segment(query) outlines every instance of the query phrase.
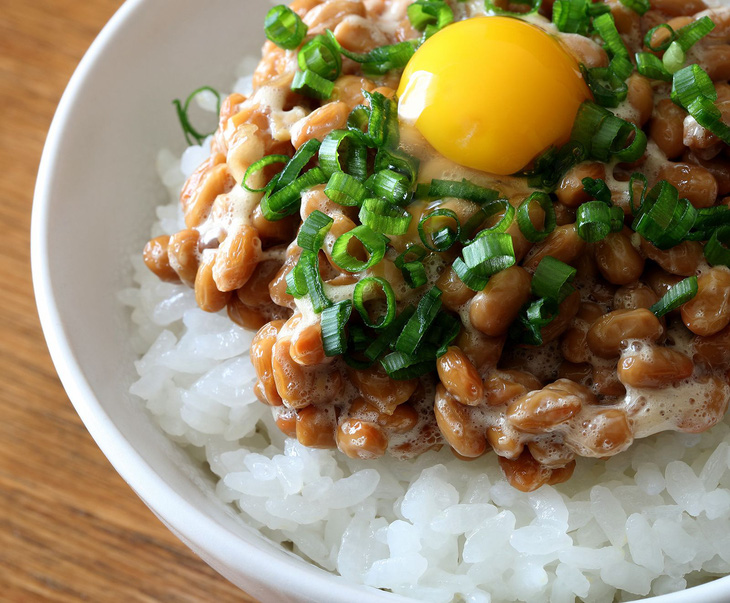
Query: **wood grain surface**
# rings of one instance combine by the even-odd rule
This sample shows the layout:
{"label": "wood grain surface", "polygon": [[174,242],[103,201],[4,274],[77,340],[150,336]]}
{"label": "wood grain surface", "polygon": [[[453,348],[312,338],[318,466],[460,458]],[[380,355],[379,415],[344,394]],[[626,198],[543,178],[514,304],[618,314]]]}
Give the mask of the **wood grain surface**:
{"label": "wood grain surface", "polygon": [[44,140],[58,101],[71,74],[97,33],[121,4],[121,0],[0,0],[0,295],[0,601],[19,602],[48,601],[194,602],[198,601],[243,602],[254,601],[207,566],[166,530],[116,473],[85,430],[61,386],[46,349],[33,300],[29,256],[29,233],[33,187]]}

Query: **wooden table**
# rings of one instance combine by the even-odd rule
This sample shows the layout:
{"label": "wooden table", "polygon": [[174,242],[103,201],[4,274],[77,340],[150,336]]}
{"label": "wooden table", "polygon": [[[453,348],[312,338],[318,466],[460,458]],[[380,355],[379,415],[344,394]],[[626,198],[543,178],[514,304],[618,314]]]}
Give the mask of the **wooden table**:
{"label": "wooden table", "polygon": [[0,321],[0,600],[13,602],[118,601],[186,601],[249,602],[254,601],[218,575],[167,531],[115,472],[82,425],[57,378],[42,335],[33,299],[29,257],[29,233],[32,197],[36,173],[45,137],[58,101],[74,68],[100,29],[121,4],[122,0],[0,0]]}

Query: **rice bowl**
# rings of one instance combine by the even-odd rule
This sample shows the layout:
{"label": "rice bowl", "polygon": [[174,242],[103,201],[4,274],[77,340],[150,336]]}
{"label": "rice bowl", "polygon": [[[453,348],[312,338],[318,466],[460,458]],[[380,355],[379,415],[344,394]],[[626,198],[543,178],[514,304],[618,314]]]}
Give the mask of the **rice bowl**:
{"label": "rice bowl", "polygon": [[[146,457],[167,467],[157,471],[175,479],[198,504],[211,505],[216,516],[239,534],[230,540],[201,544],[200,532],[191,533],[183,520],[171,516],[165,500],[170,495],[145,464],[137,465],[138,455],[123,441],[93,398],[115,401],[132,381],[131,370],[118,374],[118,366],[129,366],[135,354],[144,351],[155,340],[154,352],[136,366],[146,378],[134,386],[135,392],[147,399],[154,413],[161,417],[166,431],[186,443],[200,444],[207,440],[211,466],[216,473],[238,474],[219,487],[219,495],[228,501],[238,500],[253,518],[255,527],[268,522],[264,535],[277,541],[293,541],[300,552],[331,571],[339,564],[339,572],[354,581],[362,580],[418,599],[447,600],[456,591],[472,598],[466,600],[489,601],[477,584],[490,583],[490,571],[486,565],[504,550],[490,550],[480,542],[473,515],[493,519],[491,530],[513,523],[522,530],[513,537],[514,557],[504,559],[509,564],[520,554],[554,555],[563,550],[551,563],[558,561],[565,565],[559,572],[557,562],[550,575],[530,560],[517,567],[511,583],[507,583],[512,595],[494,591],[493,600],[505,600],[504,596],[536,597],[537,589],[554,579],[557,596],[567,597],[587,586],[568,565],[583,556],[585,563],[591,564],[586,573],[600,573],[605,568],[606,579],[642,595],[651,574],[628,566],[616,547],[586,562],[586,551],[574,549],[551,521],[564,516],[563,500],[552,488],[524,496],[514,494],[495,470],[476,480],[479,469],[453,461],[446,452],[432,453],[408,463],[408,469],[393,467],[380,471],[365,463],[335,459],[329,452],[309,451],[291,442],[287,445],[274,429],[269,433],[274,449],[260,435],[250,435],[251,446],[257,453],[237,453],[225,442],[247,436],[251,425],[236,431],[242,420],[266,422],[265,409],[250,405],[250,390],[246,389],[245,352],[249,344],[240,328],[195,310],[189,292],[158,284],[137,265],[137,280],[145,281],[145,296],[125,292],[124,301],[137,306],[136,323],[143,324],[142,333],[131,350],[126,342],[129,332],[125,318],[113,299],[113,293],[120,288],[118,275],[124,273],[124,262],[145,235],[140,228],[141,216],[150,215],[147,200],[138,200],[140,211],[117,220],[127,228],[115,247],[129,253],[118,254],[108,263],[76,250],[70,260],[81,266],[95,266],[92,281],[105,284],[106,297],[96,313],[81,317],[73,312],[82,307],[75,292],[89,291],[83,280],[74,287],[54,285],[55,297],[66,304],[57,315],[45,258],[63,258],[61,264],[50,265],[51,280],[56,274],[73,283],[79,276],[62,268],[68,260],[61,250],[73,247],[74,231],[62,236],[62,244],[51,237],[47,248],[45,230],[52,221],[46,209],[50,199],[76,198],[67,188],[61,196],[52,175],[62,154],[53,143],[75,145],[76,141],[59,133],[68,113],[74,116],[73,92],[88,85],[83,66],[67,93],[48,146],[34,210],[34,273],[45,330],[60,374],[88,427],[120,472],[177,533],[198,545],[193,547],[220,569],[224,558],[248,559],[254,555],[231,551],[230,547],[257,539],[233,519],[230,510],[206,500],[175,463],[181,463],[201,484],[201,467],[169,445],[130,400],[116,406],[108,404],[108,412]],[[681,548],[693,547],[702,552],[705,540],[691,539],[693,530],[703,533],[703,538],[721,536],[719,525],[730,510],[727,490],[714,488],[729,477],[726,475],[726,444],[721,443],[729,431],[724,423],[704,436],[661,436],[633,452],[610,460],[605,466],[606,475],[596,475],[602,469],[599,463],[585,463],[578,467],[575,484],[569,483],[564,492],[575,498],[575,511],[584,513],[580,543],[624,547],[618,525],[631,519],[639,534],[647,534],[647,519],[633,515],[639,508],[651,506],[648,517],[670,534],[672,521],[683,510],[698,518],[683,517],[685,531],[675,522],[673,539],[679,538],[682,546],[672,550],[670,541],[641,549],[641,536],[631,552],[650,566],[656,563],[658,545],[674,564],[691,567],[692,559],[683,560]],[[350,523],[352,530],[377,534],[371,541],[373,550],[347,556],[333,534],[316,535],[296,527],[290,520],[294,512],[305,526],[321,520],[323,500],[338,512],[340,524]],[[457,535],[471,530],[472,544],[463,553],[476,568],[455,590],[440,586],[439,554],[420,555],[427,548],[446,547],[447,567],[453,568]],[[182,317],[191,335],[216,333],[208,349],[196,346],[193,366],[179,322]],[[119,28],[143,17],[154,23],[143,2],[127,5],[111,26]],[[215,410],[221,416],[210,416],[210,395],[195,397],[201,379],[220,381]],[[640,485],[611,493],[606,486],[627,471],[638,471]],[[664,579],[654,586],[656,595],[685,587],[680,578]],[[127,362],[95,358],[95,349],[125,350]],[[176,209],[161,210],[159,233],[177,225]],[[586,529],[591,520],[586,514],[592,504],[602,517],[606,510],[607,523]],[[268,486],[271,500],[281,504],[267,507],[250,494]],[[300,484],[292,474],[292,466],[305,463],[311,474]],[[288,506],[281,493],[295,497],[306,490],[310,503]],[[424,561],[430,557],[427,575],[435,580],[419,587],[410,586],[425,570]],[[153,182],[150,161],[140,162],[130,173],[146,173],[147,182]],[[202,65],[195,79],[188,75],[183,90],[198,84],[209,72]],[[91,203],[77,216],[79,224],[101,223],[89,220],[94,207]],[[720,560],[707,559],[706,572],[727,573]],[[171,185],[175,183],[175,166],[170,159],[162,165]],[[105,328],[109,314],[118,317],[119,332],[109,333]],[[239,584],[247,584],[239,571],[228,567],[223,573]],[[326,584],[333,579],[318,571],[302,570]],[[578,496],[581,479],[599,486]],[[291,585],[292,592],[309,588],[308,578]],[[153,376],[148,367],[163,365],[170,372]],[[722,580],[700,588],[695,593],[722,588]],[[681,443],[684,456],[668,455],[669,448]],[[173,120],[166,121],[170,128],[154,138],[168,142]],[[310,595],[315,601],[327,597],[314,585]],[[161,91],[159,104],[167,110],[170,94]],[[433,506],[427,493],[438,492],[443,502]],[[390,526],[369,516],[376,510],[390,521]],[[363,493],[372,491],[377,500],[363,505]],[[427,524],[431,541],[416,542]],[[102,232],[89,242],[104,250]],[[80,356],[86,378],[80,377],[74,358]],[[303,567],[287,555],[276,553],[294,567]],[[369,591],[369,596],[394,600],[394,596]],[[543,536],[542,548],[532,548],[535,537]],[[117,29],[108,31],[95,48],[99,48]],[[209,475],[202,479],[204,489],[212,491]],[[333,591],[332,600],[342,600],[345,591]],[[232,65],[223,70],[217,81],[226,82],[224,73],[232,71]],[[105,334],[104,344],[95,341],[93,333]],[[233,431],[223,418],[236,417]],[[138,187],[119,198],[135,198]],[[372,559],[385,561],[374,565],[361,554],[368,553]],[[83,333],[77,327],[86,323],[94,327]],[[388,548],[397,560],[385,562]],[[63,166],[63,173],[74,175],[73,167]],[[393,502],[401,497],[404,499],[396,512]],[[163,451],[177,459],[174,462],[162,456]],[[402,485],[411,482],[410,495]],[[351,540],[349,546],[355,549],[359,540]],[[171,396],[159,397],[166,387]],[[150,122],[142,130],[155,130]],[[114,173],[103,175],[115,182]],[[365,595],[351,591],[361,601]],[[502,510],[490,507],[498,501]],[[186,409],[175,419],[178,408]],[[221,435],[215,442],[208,435]],[[689,480],[693,488],[682,487]],[[624,502],[620,511],[615,502]]]}

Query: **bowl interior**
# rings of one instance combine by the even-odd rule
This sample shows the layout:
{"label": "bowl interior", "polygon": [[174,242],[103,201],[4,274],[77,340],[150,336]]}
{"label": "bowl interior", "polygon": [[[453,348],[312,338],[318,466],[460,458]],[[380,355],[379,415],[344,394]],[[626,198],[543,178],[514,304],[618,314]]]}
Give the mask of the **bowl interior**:
{"label": "bowl interior", "polygon": [[[234,83],[236,66],[244,55],[259,57],[263,36],[262,20],[270,5],[267,1],[216,0],[214,5],[193,0],[176,0],[174,12],[167,3],[150,0],[131,0],[124,5],[92,46],[69,84],[49,134],[39,174],[33,211],[32,256],[35,289],[40,315],[53,360],[69,396],[95,440],[117,470],[147,504],[181,539],[226,577],[259,598],[281,601],[394,600],[400,599],[369,588],[355,586],[314,567],[268,541],[214,497],[213,481],[155,427],[140,402],[127,393],[136,376],[133,366],[136,357],[128,341],[131,325],[127,311],[116,298],[119,291],[131,284],[130,254],[139,253],[148,237],[155,206],[168,198],[157,176],[155,160],[158,150],[165,147],[181,153],[185,144],[171,101],[207,84],[225,92]],[[283,568],[289,580],[281,582]]]}
{"label": "bowl interior", "polygon": [[[276,546],[241,521],[232,510],[214,497],[213,481],[160,432],[128,389],[136,376],[132,362],[137,358],[129,343],[130,320],[117,297],[117,292],[131,283],[130,255],[140,251],[148,236],[156,205],[167,198],[156,174],[155,159],[159,148],[184,149],[184,142],[171,102],[204,84],[224,91],[233,83],[235,66],[243,55],[258,56],[263,38],[262,19],[270,5],[266,0],[216,0],[214,4],[195,0],[176,0],[174,12],[167,3],[150,0],[129,0],[97,39],[69,84],[51,129],[41,165],[33,211],[32,254],[34,284],[43,327],[55,365],[69,395],[89,431],[120,474],[171,530],[228,579],[265,601],[407,601],[400,597],[350,583],[316,568]],[[730,579],[723,579],[692,590],[691,601],[729,601]],[[686,592],[654,599],[663,602],[690,600]]]}

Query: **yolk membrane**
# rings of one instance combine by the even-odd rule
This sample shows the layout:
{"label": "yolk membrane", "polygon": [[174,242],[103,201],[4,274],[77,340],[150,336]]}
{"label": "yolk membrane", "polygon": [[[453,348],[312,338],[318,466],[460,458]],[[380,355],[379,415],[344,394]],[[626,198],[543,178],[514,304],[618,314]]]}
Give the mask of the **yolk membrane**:
{"label": "yolk membrane", "polygon": [[461,165],[499,175],[508,175],[522,170],[538,155],[553,145],[561,145],[568,141],[577,112],[582,102],[591,98],[577,63],[555,38],[537,27],[518,19],[506,17],[478,17],[455,23],[436,33],[421,46],[406,67],[398,91],[400,120],[413,124],[433,147],[445,157]]}

